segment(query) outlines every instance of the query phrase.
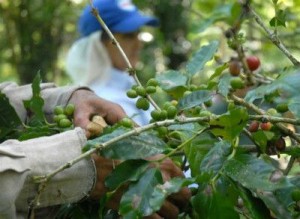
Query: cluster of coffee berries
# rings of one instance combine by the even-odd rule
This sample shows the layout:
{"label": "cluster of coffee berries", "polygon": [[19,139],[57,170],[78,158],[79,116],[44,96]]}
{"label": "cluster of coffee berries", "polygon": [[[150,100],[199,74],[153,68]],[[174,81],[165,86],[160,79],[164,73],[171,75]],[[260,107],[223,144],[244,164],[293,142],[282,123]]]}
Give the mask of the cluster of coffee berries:
{"label": "cluster of coffee berries", "polygon": [[[233,77],[230,82],[231,87],[234,89],[241,89],[245,87],[245,85],[243,79],[239,77],[241,72],[241,65],[240,61],[236,59],[231,59],[228,65],[229,72]],[[250,71],[254,71],[258,69],[260,65],[260,61],[258,57],[254,56],[247,56],[245,60],[248,68]]]}
{"label": "cluster of coffee berries", "polygon": [[259,127],[261,130],[267,131],[271,130],[272,126],[272,123],[268,122],[270,121],[265,121],[260,123],[260,122],[255,120],[251,122],[248,128],[248,131],[253,132],[254,132],[258,131]]}
{"label": "cluster of coffee berries", "polygon": [[172,102],[166,101],[168,102],[165,102],[161,110],[158,110],[156,109],[151,112],[152,121],[161,121],[167,119],[172,119],[176,116],[178,111],[176,105],[177,105],[177,101],[170,101]]}
{"label": "cluster of coffee berries", "polygon": [[57,123],[58,127],[65,128],[71,127],[72,125],[72,121],[73,115],[75,108],[74,104],[68,104],[68,105],[64,107],[62,106],[56,106],[54,109],[54,115],[53,120]]}
{"label": "cluster of coffee berries", "polygon": [[[247,56],[245,59],[247,66],[250,71],[254,71],[258,69],[260,65],[260,59],[258,57],[254,56]],[[236,59],[232,59],[229,63],[229,71],[232,76],[239,76],[241,71],[241,63]]]}
{"label": "cluster of coffee berries", "polygon": [[[275,135],[272,139],[267,142],[267,149],[269,154],[277,154],[277,151],[284,151],[286,147],[286,143],[283,137],[279,135]],[[270,131],[272,128],[272,123],[268,121],[261,122],[261,123],[255,120],[251,122],[248,128],[248,131],[253,133],[258,131],[259,129],[259,128],[264,131]]]}
{"label": "cluster of coffee berries", "polygon": [[145,87],[140,85],[133,85],[131,89],[127,91],[127,96],[130,98],[136,98],[138,97],[136,104],[137,109],[148,110],[150,106],[150,104],[147,98],[146,97],[147,95],[152,94],[156,92],[156,86],[158,86],[158,82],[156,79],[152,78],[150,79],[149,79]]}

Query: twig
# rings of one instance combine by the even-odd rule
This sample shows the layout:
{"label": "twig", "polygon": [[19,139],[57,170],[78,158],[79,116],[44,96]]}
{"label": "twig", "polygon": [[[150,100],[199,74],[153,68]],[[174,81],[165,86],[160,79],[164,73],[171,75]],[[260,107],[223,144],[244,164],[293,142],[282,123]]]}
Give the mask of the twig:
{"label": "twig", "polygon": [[219,116],[210,116],[208,117],[202,117],[186,118],[178,120],[178,119],[160,121],[152,123],[149,124],[141,127],[135,128],[132,130],[112,139],[108,141],[95,146],[94,148],[84,153],[63,165],[57,168],[57,169],[50,173],[42,176],[36,176],[35,175],[34,180],[36,183],[40,183],[36,197],[32,201],[29,208],[33,208],[38,205],[40,195],[46,187],[47,183],[51,179],[57,174],[62,171],[71,167],[75,164],[84,159],[88,157],[92,154],[99,150],[101,150],[116,142],[133,135],[136,135],[153,128],[163,126],[168,126],[174,124],[180,124],[196,122],[209,122],[212,118],[216,118]]}
{"label": "twig", "polygon": [[[253,104],[247,102],[243,99],[238,97],[233,94],[230,94],[230,97],[236,102],[252,110],[258,114],[261,115],[266,115],[264,111]],[[300,137],[292,131],[283,125],[283,124],[279,122],[274,124],[275,125],[285,134],[289,136],[295,140],[299,143],[300,143]]]}
{"label": "twig", "polygon": [[300,67],[300,62],[287,50],[285,46],[279,39],[276,34],[271,32],[266,26],[263,22],[262,20],[256,12],[250,7],[249,6],[249,11],[253,16],[256,21],[267,34],[267,36],[273,43],[275,45],[286,55],[295,66]]}
{"label": "twig", "polygon": [[[105,31],[108,35],[112,41],[113,45],[115,45],[121,54],[121,55],[125,61],[128,67],[128,71],[129,75],[133,76],[134,79],[138,85],[142,86],[141,82],[140,81],[137,76],[136,71],[132,66],[127,56],[117,40],[116,39],[103,20],[100,15],[97,9],[98,8],[95,8],[92,2],[92,0],[90,0],[90,2],[92,9],[92,13],[96,18]],[[154,107],[156,109],[160,110],[160,108],[153,99],[150,95],[148,95],[146,96],[149,101]]]}
{"label": "twig", "polygon": [[287,123],[295,125],[300,125],[300,119],[295,119],[279,117],[267,115],[249,115],[249,119],[254,120],[259,120],[266,119],[271,122],[274,123]]}

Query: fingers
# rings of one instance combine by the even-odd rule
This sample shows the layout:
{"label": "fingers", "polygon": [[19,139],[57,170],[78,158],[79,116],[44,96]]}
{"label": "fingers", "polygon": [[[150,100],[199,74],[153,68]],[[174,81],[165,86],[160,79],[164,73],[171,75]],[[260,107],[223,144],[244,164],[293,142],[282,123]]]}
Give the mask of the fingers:
{"label": "fingers", "polygon": [[159,211],[156,213],[160,216],[166,219],[175,219],[177,218],[179,213],[179,209],[172,203],[170,201],[166,200]]}
{"label": "fingers", "polygon": [[94,136],[99,136],[103,131],[103,130],[107,125],[107,124],[104,119],[100,116],[99,115],[95,115],[94,117],[93,115],[92,121],[88,123],[87,127],[86,128],[86,134],[88,138]]}

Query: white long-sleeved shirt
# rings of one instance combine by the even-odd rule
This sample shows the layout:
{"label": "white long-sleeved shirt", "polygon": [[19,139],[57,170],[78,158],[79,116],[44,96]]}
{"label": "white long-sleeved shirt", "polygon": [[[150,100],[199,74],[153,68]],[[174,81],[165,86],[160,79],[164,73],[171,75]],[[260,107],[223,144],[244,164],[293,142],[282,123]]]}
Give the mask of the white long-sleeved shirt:
{"label": "white long-sleeved shirt", "polygon": [[117,103],[122,106],[128,116],[132,118],[136,123],[140,125],[144,125],[148,124],[151,118],[150,112],[153,107],[146,111],[138,109],[135,105],[137,98],[132,99],[132,98],[127,97],[126,93],[135,83],[133,78],[126,72],[118,70],[114,68],[111,68],[108,79],[104,81],[102,79],[93,81],[89,86],[96,94],[103,98],[108,99],[113,102]]}
{"label": "white long-sleeved shirt", "polygon": [[[38,176],[47,174],[81,154],[81,150],[86,142],[85,132],[80,128],[76,129],[48,137],[42,137],[21,142],[17,140],[8,140],[0,144],[0,219],[22,219],[27,217],[28,205],[37,194],[38,185],[32,179],[33,176]],[[87,196],[94,184],[96,171],[92,160],[89,158],[81,161],[70,168],[59,173],[47,183],[46,189],[42,192],[39,201],[39,208],[67,203],[76,202]],[[30,98],[32,94],[30,85],[18,86],[14,83],[0,83],[0,91],[5,94],[9,99],[11,104],[23,122],[26,118],[26,111],[23,105],[22,101]],[[51,114],[55,105],[65,105],[69,99],[71,95],[78,87],[69,87],[55,88],[53,83],[41,84],[41,94],[45,101],[45,113]]]}

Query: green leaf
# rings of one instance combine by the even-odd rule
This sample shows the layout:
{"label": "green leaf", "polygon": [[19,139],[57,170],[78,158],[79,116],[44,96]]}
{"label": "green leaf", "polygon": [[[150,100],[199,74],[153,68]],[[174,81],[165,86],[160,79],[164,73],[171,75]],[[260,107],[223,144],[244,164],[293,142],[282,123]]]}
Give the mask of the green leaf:
{"label": "green leaf", "polygon": [[269,219],[273,218],[270,216],[269,210],[264,203],[260,199],[256,198],[252,195],[251,191],[241,186],[237,186],[239,187],[240,195],[243,200],[245,206],[248,210],[250,215],[251,215],[251,218],[260,219]]}
{"label": "green leaf", "polygon": [[187,77],[187,76],[178,71],[173,70],[169,70],[167,71],[162,73],[157,76],[156,77],[159,83],[161,88],[166,91],[175,89],[175,88],[183,86],[183,88],[186,84],[188,78]]}
{"label": "green leaf", "polygon": [[43,126],[33,127],[29,127],[21,132],[19,138],[18,136],[18,140],[22,141],[26,140],[40,137],[45,136],[50,136],[54,134],[59,133],[59,130],[57,129],[49,128],[51,127],[45,125]]}
{"label": "green leaf", "polygon": [[[116,142],[101,150],[101,154],[106,158],[126,160],[129,159],[141,159],[149,157],[163,152],[166,148],[166,144],[159,138],[155,135],[151,133],[144,132],[138,135],[131,136]],[[118,128],[113,132],[88,141],[86,148],[92,148],[100,144],[120,136],[131,130],[130,129]]]}
{"label": "green leaf", "polygon": [[243,129],[246,125],[248,120],[248,113],[246,109],[242,107],[237,107],[233,109],[232,109],[228,112],[227,113],[222,115],[218,118],[210,121],[211,131],[214,135],[218,136],[222,136],[225,139],[230,141],[237,137],[241,133]]}
{"label": "green leaf", "polygon": [[150,168],[140,177],[139,181],[130,185],[129,188],[124,194],[121,199],[119,211],[120,211],[121,215],[125,216],[134,212],[138,212],[139,215],[146,216],[151,215],[155,211],[151,205],[150,202],[151,197],[157,185],[162,184],[163,180],[161,174],[159,170],[154,168]]}
{"label": "green leaf", "polygon": [[245,97],[245,101],[253,103],[252,102],[255,100],[263,98],[265,95],[270,94],[277,90],[281,90],[281,91],[285,92],[285,96],[289,95],[290,97],[294,97],[298,96],[299,92],[300,77],[300,73],[299,70],[294,70],[292,71],[282,72],[279,78],[275,80],[270,84],[266,85],[262,85],[257,88],[252,90],[248,92],[247,93]]}
{"label": "green leaf", "polygon": [[230,150],[231,146],[228,142],[224,141],[220,141],[222,142],[217,142],[212,148],[206,155],[204,159],[203,159],[201,163],[200,170],[202,172],[211,172],[215,175],[219,172],[223,165],[223,164],[227,158],[230,154]]}
{"label": "green leaf", "polygon": [[271,164],[269,158],[262,157],[258,158],[254,156],[246,154],[240,154],[228,160],[224,164],[224,173],[233,179],[233,180],[238,182],[245,187],[251,190],[256,190],[263,191],[261,190],[270,191],[274,191],[278,189],[288,187],[293,185],[288,182],[286,177],[280,174],[280,177],[276,177],[276,181],[274,178],[274,174],[278,174],[278,170]]}
{"label": "green leaf", "polygon": [[260,146],[261,152],[266,153],[267,148],[267,144],[269,140],[270,140],[274,137],[274,133],[269,131],[258,130],[257,132],[252,133],[252,136],[255,142]]}
{"label": "green leaf", "polygon": [[187,72],[189,75],[191,77],[197,73],[204,68],[205,64],[210,60],[212,59],[219,46],[219,42],[217,41],[212,41],[210,44],[202,47],[200,49],[191,59],[187,64],[186,67]]}
{"label": "green leaf", "polygon": [[173,178],[169,181],[168,181],[161,185],[160,184],[155,187],[154,190],[154,191],[149,201],[149,202],[151,206],[154,211],[158,211],[161,207],[165,199],[170,195],[177,192],[182,188],[194,183],[194,180],[192,179],[178,178]]}
{"label": "green leaf", "polygon": [[41,89],[40,88],[41,78],[39,72],[33,81],[32,86],[32,92],[33,94],[31,99],[29,100],[23,100],[25,108],[32,113],[33,113],[33,119],[39,121],[41,123],[37,122],[38,124],[43,123],[41,124],[45,123],[45,118],[43,110],[44,102],[43,98],[42,98],[40,93]]}
{"label": "green leaf", "polygon": [[224,64],[216,68],[215,72],[211,75],[209,80],[213,80],[214,78],[218,77],[222,74],[224,70],[228,68],[228,64],[226,63],[224,63]]}
{"label": "green leaf", "polygon": [[[285,205],[283,198],[288,194],[291,198],[291,192],[292,191],[288,192],[285,190],[285,194],[277,194],[276,196],[276,193],[268,191],[262,191],[258,193],[257,194],[259,198],[261,198],[271,211],[275,214],[277,218],[291,219],[294,218],[288,208],[290,206],[286,204]],[[292,199],[290,198],[289,198],[290,200]]]}
{"label": "green leaf", "polygon": [[231,75],[227,73],[227,74],[222,75],[219,80],[218,87],[218,93],[222,94],[224,97],[228,97],[227,96],[229,92],[230,87],[231,89],[230,81],[232,77]]}
{"label": "green leaf", "polygon": [[109,176],[105,179],[105,184],[109,189],[113,190],[115,189],[124,183],[128,181],[137,181],[139,177],[148,167],[149,162],[145,160],[126,160],[120,164],[116,166],[116,167]]}
{"label": "green leaf", "polygon": [[196,176],[202,173],[199,168],[201,164],[201,163],[205,156],[214,144],[216,139],[212,139],[210,135],[208,133],[204,133],[200,135],[194,140],[193,140],[191,144],[187,145],[184,149],[186,155],[189,163],[190,164],[191,174],[192,176]]}
{"label": "green leaf", "polygon": [[191,108],[197,106],[198,106],[203,103],[211,99],[212,97],[212,92],[207,90],[197,90],[199,91],[195,91],[187,95],[181,99],[179,100],[178,105],[178,110],[182,110]]}
{"label": "green leaf", "polygon": [[15,129],[19,126],[23,124],[22,123],[14,108],[11,106],[9,101],[5,94],[4,94],[0,92],[0,143],[4,137],[9,133]]}
{"label": "green leaf", "polygon": [[293,96],[295,97],[289,99],[288,103],[288,107],[291,112],[293,113],[296,118],[300,118],[300,97],[296,96]]}
{"label": "green leaf", "polygon": [[277,15],[273,17],[270,21],[270,23],[269,21],[271,27],[283,26],[286,27],[286,12],[283,10],[278,10],[276,14]]}
{"label": "green leaf", "polygon": [[193,198],[192,200],[193,210],[194,208],[196,214],[198,215],[193,218],[205,218],[214,219],[223,218],[238,219],[240,218],[238,214],[234,209],[234,205],[236,204],[232,202],[232,200],[227,197],[223,192],[219,191],[213,191],[209,184],[204,189],[199,191]]}

